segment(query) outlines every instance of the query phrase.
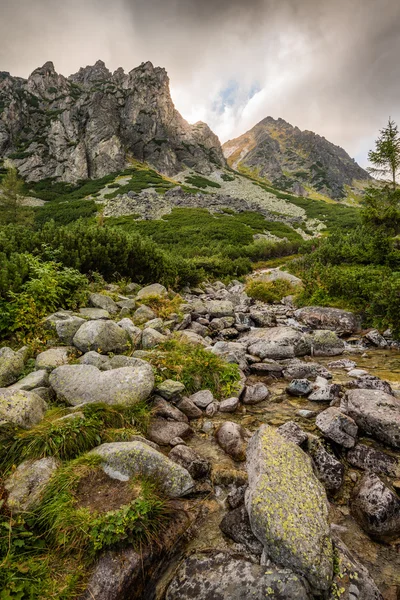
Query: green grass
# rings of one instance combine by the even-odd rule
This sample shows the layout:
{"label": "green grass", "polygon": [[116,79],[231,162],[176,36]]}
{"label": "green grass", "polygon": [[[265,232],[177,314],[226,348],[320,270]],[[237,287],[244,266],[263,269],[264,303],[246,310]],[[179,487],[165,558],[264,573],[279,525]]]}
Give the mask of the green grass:
{"label": "green grass", "polygon": [[41,226],[48,221],[53,220],[60,225],[66,225],[81,218],[88,219],[94,216],[98,212],[98,207],[94,201],[82,199],[83,200],[76,200],[60,202],[48,202],[45,206],[34,208],[34,213],[35,223],[39,226]]}
{"label": "green grass", "polygon": [[204,189],[208,187],[217,188],[221,188],[220,184],[204,177],[199,175],[190,175],[185,177],[185,181],[191,185],[192,186],[199,188]]}
{"label": "green grass", "polygon": [[256,300],[271,304],[280,302],[285,296],[293,295],[298,291],[298,287],[295,286],[288,281],[283,279],[279,279],[274,281],[269,282],[253,280],[246,285],[246,292],[248,296]]}

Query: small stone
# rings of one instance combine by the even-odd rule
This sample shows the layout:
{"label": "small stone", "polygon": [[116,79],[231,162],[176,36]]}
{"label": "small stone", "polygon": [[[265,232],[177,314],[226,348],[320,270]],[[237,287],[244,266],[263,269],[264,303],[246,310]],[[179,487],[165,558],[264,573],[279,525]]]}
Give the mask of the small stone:
{"label": "small stone", "polygon": [[38,387],[47,387],[49,384],[49,376],[47,370],[37,370],[27,375],[27,376],[10,386],[10,389],[32,390]]}
{"label": "small stone", "polygon": [[30,511],[37,506],[40,501],[44,490],[52,475],[57,468],[59,463],[54,457],[48,457],[37,460],[31,460],[25,461],[19,465],[9,478],[5,481],[4,486],[8,493],[7,506],[14,514]]}
{"label": "small stone", "polygon": [[335,458],[332,454],[328,452],[319,438],[310,435],[308,439],[308,452],[312,459],[317,477],[323,483],[327,490],[335,493],[342,486],[344,479],[344,467],[342,463]]}
{"label": "small stone", "polygon": [[144,305],[141,305],[135,312],[132,317],[133,323],[136,325],[142,325],[148,321],[157,317],[154,311],[150,308]]}
{"label": "small stone", "polygon": [[296,411],[296,415],[297,415],[303,418],[310,419],[315,417],[317,413],[314,411],[309,410],[305,409],[301,409]]}
{"label": "small stone", "polygon": [[353,369],[348,372],[349,377],[358,378],[368,374],[368,372],[362,369]]}
{"label": "small stone", "polygon": [[119,308],[112,298],[104,294],[96,293],[92,293],[89,297],[89,302],[93,307],[102,309],[107,311],[111,314],[116,314],[119,312]]}
{"label": "small stone", "polygon": [[239,399],[235,397],[225,399],[220,402],[219,407],[219,411],[223,413],[230,413],[235,412],[239,404]]}
{"label": "small stone", "polygon": [[144,349],[149,349],[153,348],[166,341],[168,338],[157,331],[151,328],[143,329],[142,338],[142,345]]}
{"label": "small stone", "polygon": [[207,416],[212,417],[216,415],[219,409],[219,403],[217,402],[213,402],[207,406],[205,411]]}
{"label": "small stone", "polygon": [[158,394],[167,400],[170,400],[175,398],[184,392],[185,386],[180,382],[172,380],[165,380],[157,386],[156,391]]}
{"label": "small stone", "polygon": [[143,300],[152,297],[156,296],[160,297],[164,297],[167,295],[167,291],[165,287],[158,283],[157,283],[146,286],[139,290],[136,297],[137,300]]}
{"label": "small stone", "polygon": [[212,392],[208,390],[202,390],[190,396],[190,400],[198,407],[202,409],[204,409],[215,400],[214,399]]}
{"label": "small stone", "polygon": [[168,456],[170,459],[179,464],[186,469],[195,480],[203,478],[208,476],[210,471],[210,465],[208,461],[191,448],[190,448],[185,445],[176,445],[170,452]]}
{"label": "small stone", "polygon": [[338,444],[346,448],[352,448],[355,444],[358,431],[358,426],[352,418],[344,414],[337,407],[330,407],[319,414],[316,419],[316,425],[324,435]]}
{"label": "small stone", "polygon": [[353,369],[357,366],[355,362],[348,359],[342,359],[334,361],[328,363],[328,368],[337,369],[349,369],[349,370]]}
{"label": "small stone", "polygon": [[134,324],[130,318],[124,317],[116,324],[120,327],[126,331],[129,337],[132,344],[133,348],[138,348],[141,343],[142,334],[142,330],[136,326]]}
{"label": "small stone", "polygon": [[294,443],[299,446],[303,447],[307,444],[308,438],[307,433],[302,430],[295,422],[289,421],[282,425],[283,426],[278,427],[277,432],[281,435],[288,441]]}
{"label": "small stone", "polygon": [[156,417],[151,420],[147,433],[147,437],[152,441],[162,446],[168,446],[171,440],[177,437],[185,439],[191,435],[193,431],[189,425],[185,422],[171,421],[161,417]]}
{"label": "small stone", "polygon": [[310,381],[306,379],[295,379],[287,386],[286,391],[289,395],[295,396],[302,397],[309,395],[313,391],[313,387]]}
{"label": "small stone", "polygon": [[176,404],[177,408],[181,411],[190,419],[196,419],[201,418],[203,414],[201,409],[197,407],[191,399],[186,397],[181,398]]}
{"label": "small stone", "polygon": [[221,448],[236,461],[242,461],[246,459],[247,434],[244,428],[239,424],[227,421],[221,425],[216,434],[216,439]]}
{"label": "small stone", "polygon": [[262,383],[260,382],[250,386],[246,386],[244,392],[241,397],[242,403],[249,405],[253,405],[264,401],[269,399],[270,393],[267,387]]}

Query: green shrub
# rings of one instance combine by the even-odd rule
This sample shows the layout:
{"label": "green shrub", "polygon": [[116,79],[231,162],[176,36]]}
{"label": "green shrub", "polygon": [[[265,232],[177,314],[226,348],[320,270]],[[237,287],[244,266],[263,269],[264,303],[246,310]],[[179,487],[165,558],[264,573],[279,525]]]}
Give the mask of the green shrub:
{"label": "green shrub", "polygon": [[239,370],[237,364],[229,364],[214,354],[206,350],[202,346],[189,344],[175,339],[171,339],[150,352],[147,360],[152,364],[156,372],[156,382],[159,383],[167,379],[171,379],[179,381],[185,385],[186,392],[190,394],[202,389],[208,389],[213,392],[215,397],[220,398],[232,396],[236,389],[240,378]]}
{"label": "green shrub", "polygon": [[271,304],[274,303],[278,303],[286,296],[292,295],[298,292],[298,286],[295,286],[285,279],[277,279],[277,280],[269,282],[253,280],[246,285],[246,292],[250,297],[263,302]]}
{"label": "green shrub", "polygon": [[204,188],[210,187],[215,188],[221,188],[220,184],[216,182],[199,175],[190,175],[185,177],[185,181],[191,185],[197,188],[203,189]]}

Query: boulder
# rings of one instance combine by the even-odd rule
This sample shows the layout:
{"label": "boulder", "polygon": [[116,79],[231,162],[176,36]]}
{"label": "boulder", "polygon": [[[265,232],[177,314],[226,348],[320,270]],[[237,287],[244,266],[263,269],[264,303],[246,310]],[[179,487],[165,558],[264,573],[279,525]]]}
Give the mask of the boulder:
{"label": "boulder", "polygon": [[196,346],[198,345],[203,347],[207,347],[208,343],[203,337],[192,331],[185,330],[181,331],[177,334],[178,339],[182,342],[188,344]]}
{"label": "boulder", "polygon": [[152,441],[162,446],[167,446],[174,438],[178,437],[185,439],[191,435],[193,431],[191,427],[185,422],[171,421],[161,417],[156,417],[151,420],[150,425],[147,431],[147,437]]}
{"label": "boulder", "polygon": [[201,390],[190,396],[190,399],[198,408],[203,409],[207,408],[208,405],[214,402],[214,398],[212,392],[208,390]]}
{"label": "boulder", "polygon": [[181,398],[176,404],[177,408],[181,411],[190,419],[196,419],[201,418],[203,414],[201,409],[197,407],[191,399],[186,397]]}
{"label": "boulder", "polygon": [[213,402],[207,406],[205,410],[206,415],[210,417],[212,417],[216,415],[218,413],[219,409],[219,402]]}
{"label": "boulder", "polygon": [[246,354],[246,348],[243,344],[236,342],[232,342],[218,341],[211,350],[212,353],[223,358],[226,362],[231,363],[238,364],[241,369],[245,369],[247,367]]}
{"label": "boulder", "polygon": [[357,366],[356,362],[353,361],[348,359],[338,359],[340,360],[333,361],[329,363],[328,364],[328,368],[337,369],[344,369],[349,370],[353,369]]}
{"label": "boulder", "polygon": [[375,448],[362,444],[358,444],[347,453],[347,461],[352,465],[358,468],[377,474],[382,474],[391,477],[400,478],[400,462],[398,458],[375,449]]}
{"label": "boulder", "polygon": [[314,590],[322,592],[329,590],[333,573],[333,550],[329,531],[327,501],[324,489],[314,474],[310,458],[296,445],[287,441],[272,428],[263,424],[252,437],[247,450],[247,469],[249,480],[249,486],[246,492],[246,507],[249,515],[252,531],[264,546],[265,552],[270,559],[305,576]]}
{"label": "boulder", "polygon": [[10,348],[4,347],[0,349],[0,387],[6,387],[12,384],[16,381],[23,371],[25,362],[25,348],[21,351],[15,352]]}
{"label": "boulder", "polygon": [[60,347],[55,347],[40,353],[36,356],[35,366],[37,370],[45,370],[49,372],[58,367],[64,365],[68,364],[71,355],[74,351],[73,347],[64,346]]}
{"label": "boulder", "polygon": [[235,397],[225,399],[220,402],[219,407],[219,411],[222,413],[231,413],[235,412],[239,404],[239,398]]}
{"label": "boulder", "polygon": [[137,325],[142,325],[152,319],[156,318],[156,315],[154,311],[150,308],[144,305],[142,305],[137,309],[133,315],[132,319],[134,324]]}
{"label": "boulder", "polygon": [[245,493],[248,485],[242,485],[236,486],[232,489],[229,493],[226,500],[228,506],[232,509],[238,508],[239,506],[244,504],[245,500]]}
{"label": "boulder", "polygon": [[354,517],[360,524],[363,529],[371,536],[382,541],[389,541],[397,538],[400,534],[400,499],[375,473],[366,473],[362,478],[354,490],[351,505],[351,511]]}
{"label": "boulder", "polygon": [[185,388],[184,384],[178,381],[170,380],[168,379],[159,384],[156,389],[157,393],[161,396],[167,400],[171,400],[180,396],[184,392]]}
{"label": "boulder", "polygon": [[304,307],[295,311],[294,315],[296,319],[308,326],[317,329],[326,329],[334,331],[339,335],[345,335],[352,334],[359,330],[360,326],[358,318],[351,312],[333,308],[312,306],[310,307]]}
{"label": "boulder", "polygon": [[45,370],[38,370],[32,372],[22,379],[10,386],[11,389],[20,390],[25,390],[29,391],[39,387],[47,387],[49,384],[49,373]]}
{"label": "boulder", "polygon": [[116,324],[120,327],[126,331],[130,339],[133,348],[137,348],[140,346],[141,342],[142,335],[142,331],[139,327],[135,326],[131,319],[127,318],[123,318]]}
{"label": "boulder", "polygon": [[210,471],[210,465],[208,461],[194,450],[185,445],[176,445],[170,452],[168,456],[169,458],[186,469],[190,474],[194,480],[200,479],[208,476]]}
{"label": "boulder", "polygon": [[97,320],[85,322],[78,330],[73,339],[73,344],[82,352],[96,351],[102,354],[106,354],[112,352],[117,354],[126,352],[130,347],[128,333],[123,328],[118,326],[114,321]]}
{"label": "boulder", "polygon": [[10,423],[24,429],[29,429],[35,426],[43,419],[47,406],[46,402],[38,395],[34,391],[17,390],[6,388],[0,388],[0,425],[3,423]]}
{"label": "boulder", "polygon": [[285,440],[293,443],[301,447],[307,446],[308,434],[296,423],[292,421],[289,421],[276,429],[278,433],[285,438]]}
{"label": "boulder", "polygon": [[68,313],[58,312],[47,317],[43,323],[44,329],[51,331],[54,333],[62,344],[71,345],[74,336],[77,331],[86,320],[82,318]]}
{"label": "boulder", "polygon": [[267,569],[239,555],[218,551],[192,555],[184,560],[168,587],[166,593],[165,600],[187,600],[192,598],[198,600],[264,600],[269,597],[284,600],[310,600],[311,596],[307,593],[307,588],[302,579],[294,575],[291,571],[271,565]]}
{"label": "boulder", "polygon": [[52,372],[49,379],[50,384],[57,396],[58,400],[74,406],[81,404],[101,402],[107,404],[114,405],[118,404],[126,406],[133,405],[149,397],[154,387],[154,376],[152,367],[144,361],[136,359],[137,363],[135,367],[126,367],[105,371],[101,371],[93,365],[68,365],[59,367]]}
{"label": "boulder", "polygon": [[339,396],[342,388],[339,384],[330,384],[326,383],[317,387],[308,397],[308,401],[319,402],[332,402],[336,400]]}
{"label": "boulder", "polygon": [[400,400],[390,395],[380,391],[360,389],[347,391],[341,402],[340,409],[354,420],[362,431],[375,438],[395,448],[400,448]]}
{"label": "boulder", "polygon": [[102,355],[95,351],[91,351],[82,355],[78,360],[79,364],[90,365],[94,366],[101,370],[107,370],[111,369],[110,357]]}
{"label": "boulder", "polygon": [[256,309],[251,309],[249,315],[250,318],[254,323],[257,327],[265,328],[274,326],[276,322],[274,315],[264,310]]}
{"label": "boulder", "polygon": [[119,442],[102,444],[90,452],[102,458],[102,468],[111,478],[125,481],[135,477],[144,477],[155,480],[165,494],[169,497],[174,498],[182,496],[192,491],[194,482],[188,471],[147,444],[137,441],[132,442]]}
{"label": "boulder", "polygon": [[52,475],[57,468],[59,463],[54,457],[48,457],[38,460],[30,460],[22,462],[5,482],[4,487],[8,493],[7,506],[14,514],[30,511],[36,507],[40,500],[43,492]]}
{"label": "boulder", "polygon": [[274,377],[279,378],[283,376],[283,371],[284,367],[277,362],[271,359],[264,359],[264,362],[256,362],[250,365],[250,372],[257,375]]}
{"label": "boulder", "polygon": [[248,436],[246,430],[239,424],[227,421],[220,426],[216,433],[216,439],[221,448],[236,461],[244,461],[246,457],[246,449]]}
{"label": "boulder", "polygon": [[160,333],[162,333],[164,325],[163,320],[160,318],[155,318],[146,322],[143,327],[145,329],[150,328]]}
{"label": "boulder", "polygon": [[311,337],[301,332],[289,327],[276,327],[269,329],[256,329],[247,334],[245,338],[248,344],[248,352],[252,355],[257,356],[262,359],[268,358],[277,360],[282,359],[293,358],[297,356],[304,356],[311,353]]}
{"label": "boulder", "polygon": [[232,317],[234,314],[234,306],[232,302],[228,300],[212,300],[207,302],[206,303],[206,309],[212,319],[215,318],[228,317]]}
{"label": "boulder", "polygon": [[366,568],[358,562],[345,545],[336,535],[334,541],[337,561],[333,583],[333,590],[335,590],[329,600],[337,600],[338,596],[337,591],[340,595],[340,600],[383,600],[382,596]]}
{"label": "boulder", "polygon": [[327,451],[320,439],[315,436],[310,435],[308,441],[307,450],[313,461],[315,472],[318,478],[323,484],[327,490],[334,493],[339,490],[343,483],[345,470],[343,465],[334,455]]}
{"label": "boulder", "polygon": [[346,385],[347,388],[354,389],[366,389],[379,390],[391,395],[395,395],[390,383],[377,377],[372,375],[367,374],[350,381]]}
{"label": "boulder", "polygon": [[228,537],[237,543],[241,544],[252,554],[261,557],[263,550],[263,544],[256,538],[251,529],[249,518],[245,506],[242,505],[237,508],[227,513],[223,518],[220,524],[221,531]]}
{"label": "boulder", "polygon": [[154,329],[150,328],[145,328],[142,333],[142,345],[143,349],[151,349],[168,340],[168,338]]}
{"label": "boulder", "polygon": [[167,294],[167,289],[162,285],[158,283],[155,283],[142,288],[138,291],[136,296],[136,300],[144,300],[150,297],[165,297]]}
{"label": "boulder", "polygon": [[99,293],[92,293],[89,297],[89,302],[91,306],[97,308],[102,309],[107,311],[111,314],[116,314],[119,312],[119,308],[112,298],[107,295]]}
{"label": "boulder", "polygon": [[324,366],[314,362],[310,362],[302,361],[298,359],[294,359],[288,362],[284,368],[283,375],[286,379],[315,379],[318,375],[327,379],[331,379],[332,375]]}
{"label": "boulder", "polygon": [[85,319],[90,320],[104,319],[107,320],[111,318],[110,313],[106,310],[99,308],[90,307],[80,308],[79,312]]}
{"label": "boulder", "polygon": [[313,391],[313,387],[310,381],[306,379],[295,379],[287,386],[286,391],[290,396],[304,397],[308,395]]}
{"label": "boulder", "polygon": [[260,382],[253,385],[246,386],[244,391],[241,397],[243,404],[252,405],[260,403],[269,399],[270,393],[266,385]]}
{"label": "boulder", "polygon": [[343,413],[336,407],[331,407],[318,414],[316,421],[316,425],[327,438],[346,448],[352,448],[355,444],[358,431],[357,425],[353,419]]}
{"label": "boulder", "polygon": [[364,336],[367,341],[368,341],[375,346],[379,348],[385,348],[389,345],[388,344],[387,340],[380,334],[378,330],[374,329],[375,330],[371,330]]}
{"label": "boulder", "polygon": [[315,330],[312,335],[312,356],[335,356],[343,354],[345,349],[345,343],[337,335],[334,331],[328,330]]}
{"label": "boulder", "polygon": [[163,417],[163,418],[179,422],[188,423],[188,417],[184,413],[160,396],[155,396],[154,398],[152,414],[157,417]]}

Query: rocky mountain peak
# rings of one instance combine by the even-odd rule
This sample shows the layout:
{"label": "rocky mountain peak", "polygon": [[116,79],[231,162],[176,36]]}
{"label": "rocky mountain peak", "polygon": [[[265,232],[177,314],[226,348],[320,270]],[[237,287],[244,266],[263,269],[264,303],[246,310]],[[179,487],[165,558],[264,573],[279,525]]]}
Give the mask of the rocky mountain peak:
{"label": "rocky mountain peak", "polygon": [[107,80],[111,78],[111,72],[107,68],[105,64],[102,60],[97,60],[95,64],[91,66],[87,66],[83,68],[80,68],[78,72],[69,76],[68,78],[71,82],[82,85],[86,87],[91,87],[94,83],[103,81]]}

